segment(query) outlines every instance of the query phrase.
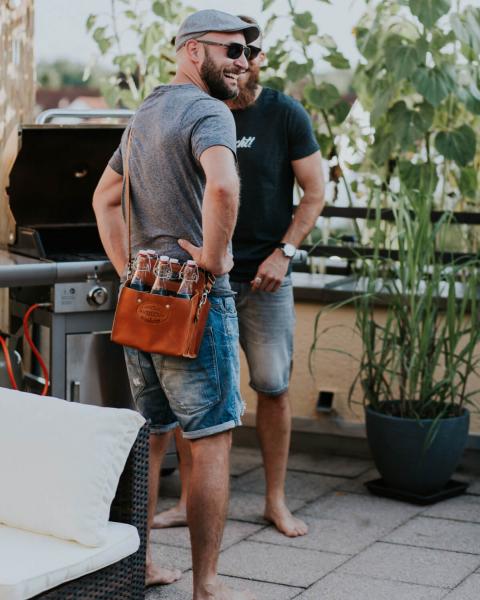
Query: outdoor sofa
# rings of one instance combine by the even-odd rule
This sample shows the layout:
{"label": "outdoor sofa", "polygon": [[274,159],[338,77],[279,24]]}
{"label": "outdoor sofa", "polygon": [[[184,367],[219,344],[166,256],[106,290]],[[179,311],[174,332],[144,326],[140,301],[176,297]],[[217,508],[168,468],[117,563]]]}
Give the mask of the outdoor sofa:
{"label": "outdoor sofa", "polygon": [[64,401],[0,388],[0,600],[21,600],[29,598],[45,598],[58,600],[91,599],[139,600],[144,598],[147,504],[148,426],[138,413],[125,409],[103,408]]}

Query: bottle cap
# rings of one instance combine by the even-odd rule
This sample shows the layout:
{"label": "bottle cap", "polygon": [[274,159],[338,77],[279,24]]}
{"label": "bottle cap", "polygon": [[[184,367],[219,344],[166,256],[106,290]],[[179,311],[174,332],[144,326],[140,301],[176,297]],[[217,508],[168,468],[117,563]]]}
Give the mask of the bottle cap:
{"label": "bottle cap", "polygon": [[159,258],[159,260],[163,262],[167,262],[169,261],[169,257],[165,255],[161,255]]}
{"label": "bottle cap", "polygon": [[187,259],[187,265],[190,266],[196,266],[196,261],[194,260],[189,259],[188,261]]}
{"label": "bottle cap", "polygon": [[175,258],[170,258],[170,262],[173,263],[177,264],[178,262],[179,264],[179,260]]}

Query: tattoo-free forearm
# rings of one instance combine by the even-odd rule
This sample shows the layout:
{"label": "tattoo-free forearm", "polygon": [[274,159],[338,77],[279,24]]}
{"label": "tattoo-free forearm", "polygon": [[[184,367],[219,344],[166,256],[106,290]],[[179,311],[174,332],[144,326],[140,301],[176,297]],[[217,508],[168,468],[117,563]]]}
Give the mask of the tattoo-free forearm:
{"label": "tattoo-free forearm", "polygon": [[100,237],[106,253],[120,277],[124,271],[128,261],[127,232],[125,223],[123,219],[121,206],[108,206],[95,209]]}
{"label": "tattoo-free forearm", "polygon": [[298,247],[314,227],[316,222],[322,211],[324,206],[323,192],[310,192],[306,191],[300,203],[297,207],[292,221],[288,229],[283,237],[283,241],[288,242]]}
{"label": "tattoo-free forearm", "polygon": [[225,272],[226,261],[229,243],[232,237],[237,218],[239,190],[238,180],[233,179],[224,185],[212,184],[207,181],[204,195],[202,213],[203,245],[202,257],[205,268],[215,273]]}

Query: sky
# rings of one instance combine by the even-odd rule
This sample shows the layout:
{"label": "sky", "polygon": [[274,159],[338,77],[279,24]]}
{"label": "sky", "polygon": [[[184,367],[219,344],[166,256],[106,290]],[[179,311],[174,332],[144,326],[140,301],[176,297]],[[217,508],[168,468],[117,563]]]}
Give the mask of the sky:
{"label": "sky", "polygon": [[[84,64],[88,63],[98,52],[95,44],[86,32],[85,23],[89,14],[109,13],[111,0],[35,0],[35,48],[37,61],[53,61],[59,58],[66,58]],[[364,0],[332,0],[332,6],[318,0],[297,0],[298,9],[311,11],[321,34],[327,33],[335,39],[341,51],[355,63],[358,56],[352,34],[352,29],[365,9]],[[227,0],[189,0],[184,3],[199,9],[214,8],[234,13],[240,12],[256,17],[261,26],[265,24],[268,15],[261,12],[262,0],[242,0],[242,2]],[[267,47],[277,38],[288,33],[287,24],[280,22],[265,43]],[[277,14],[286,14],[287,0],[275,0],[273,8]]]}

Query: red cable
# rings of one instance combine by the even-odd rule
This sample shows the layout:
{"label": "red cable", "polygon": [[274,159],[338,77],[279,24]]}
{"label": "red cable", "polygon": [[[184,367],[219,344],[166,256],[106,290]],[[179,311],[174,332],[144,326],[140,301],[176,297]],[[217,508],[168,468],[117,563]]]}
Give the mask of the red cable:
{"label": "red cable", "polygon": [[40,304],[34,304],[28,308],[23,318],[23,322],[24,334],[25,338],[31,349],[38,361],[44,376],[45,382],[44,386],[41,393],[44,397],[47,393],[49,385],[49,375],[48,370],[38,350],[33,343],[30,336],[28,326],[28,320],[31,313],[38,308],[46,305]]}
{"label": "red cable", "polygon": [[18,387],[15,379],[8,349],[4,338],[0,335],[0,344],[2,348],[4,354],[6,367],[9,378],[13,389],[18,391]]}

